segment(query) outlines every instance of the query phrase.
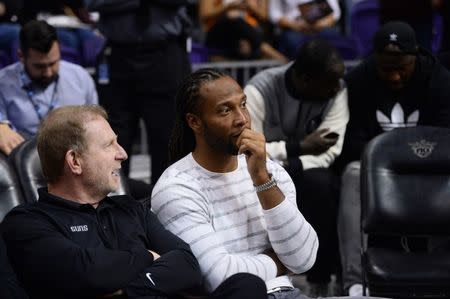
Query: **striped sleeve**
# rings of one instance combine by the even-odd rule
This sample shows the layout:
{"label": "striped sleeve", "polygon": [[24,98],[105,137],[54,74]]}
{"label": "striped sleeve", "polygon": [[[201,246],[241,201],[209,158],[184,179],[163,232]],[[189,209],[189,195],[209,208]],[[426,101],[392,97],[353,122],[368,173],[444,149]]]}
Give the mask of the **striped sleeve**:
{"label": "striped sleeve", "polygon": [[[265,254],[259,254],[251,255],[230,253],[225,247],[219,233],[214,230],[207,201],[198,190],[201,188],[189,184],[178,182],[173,178],[167,178],[166,187],[159,188],[152,196],[152,208],[164,226],[169,230],[189,244],[200,265],[205,286],[210,291],[214,290],[226,279],[232,275],[241,272],[245,272],[254,274],[266,281],[276,277],[277,268],[273,260]],[[236,238],[246,238],[249,236],[243,236],[237,235]]]}
{"label": "striped sleeve", "polygon": [[269,161],[273,168],[272,173],[276,179],[279,187],[285,196],[285,200],[277,206],[269,210],[265,210],[264,213],[270,242],[274,251],[280,260],[288,269],[294,273],[303,273],[312,267],[315,261],[318,248],[318,238],[316,232],[299,211],[296,204],[296,195],[295,188],[291,179],[282,167],[274,163]]}

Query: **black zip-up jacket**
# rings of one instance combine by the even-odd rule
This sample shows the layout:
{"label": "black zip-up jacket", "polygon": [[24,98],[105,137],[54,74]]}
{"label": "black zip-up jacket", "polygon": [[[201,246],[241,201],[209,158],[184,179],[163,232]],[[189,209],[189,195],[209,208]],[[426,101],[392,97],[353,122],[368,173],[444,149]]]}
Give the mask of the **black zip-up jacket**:
{"label": "black zip-up jacket", "polygon": [[[395,91],[388,88],[378,77],[374,57],[369,58],[354,69],[346,76],[345,80],[347,84],[350,118],[347,128],[343,149],[339,162],[342,166],[351,161],[359,160],[365,146],[371,139],[384,132],[388,128],[422,125],[441,127],[450,127],[450,74],[433,56],[422,50],[417,56],[416,65],[413,75],[405,87],[400,91]],[[385,130],[380,125],[380,120],[384,121]]]}
{"label": "black zip-up jacket", "polygon": [[[153,213],[141,204],[128,196],[114,196],[103,199],[96,209],[87,204],[79,204],[51,195],[44,189],[39,189],[39,202],[24,205],[14,208],[5,218],[3,224],[3,236],[7,247],[9,258],[18,277],[31,298],[89,298],[98,297],[122,289],[129,298],[163,298],[200,285],[201,275],[198,263],[187,244],[164,228]],[[154,261],[148,249],[160,254],[160,258]]]}

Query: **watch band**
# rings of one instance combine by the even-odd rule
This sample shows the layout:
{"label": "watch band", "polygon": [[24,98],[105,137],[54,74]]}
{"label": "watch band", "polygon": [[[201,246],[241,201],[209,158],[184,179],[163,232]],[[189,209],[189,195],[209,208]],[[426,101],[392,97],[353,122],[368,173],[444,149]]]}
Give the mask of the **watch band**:
{"label": "watch band", "polygon": [[261,191],[265,191],[274,187],[277,186],[277,183],[275,179],[272,174],[269,174],[269,181],[260,185],[254,186],[256,193],[263,192]]}

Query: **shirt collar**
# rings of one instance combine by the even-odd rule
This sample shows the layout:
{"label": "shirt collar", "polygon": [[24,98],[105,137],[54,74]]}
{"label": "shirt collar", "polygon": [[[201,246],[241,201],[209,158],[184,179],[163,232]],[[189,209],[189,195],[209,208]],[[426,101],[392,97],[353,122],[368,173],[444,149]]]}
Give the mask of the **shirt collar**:
{"label": "shirt collar", "polygon": [[[74,210],[87,211],[92,210],[96,210],[92,205],[79,203],[69,200],[63,198],[52,194],[48,192],[48,188],[44,187],[38,189],[39,201],[40,201],[60,206],[68,208]],[[101,200],[97,208],[97,210],[100,208],[110,207],[112,204],[112,199],[108,196]]]}

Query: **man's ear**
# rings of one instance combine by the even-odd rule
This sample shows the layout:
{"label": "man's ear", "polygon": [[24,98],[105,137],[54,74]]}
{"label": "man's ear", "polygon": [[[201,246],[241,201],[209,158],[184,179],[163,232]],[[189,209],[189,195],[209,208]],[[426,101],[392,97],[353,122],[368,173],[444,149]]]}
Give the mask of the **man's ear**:
{"label": "man's ear", "polygon": [[202,122],[200,118],[196,115],[192,113],[187,113],[186,116],[186,121],[188,125],[194,132],[195,133],[200,133],[202,130]]}
{"label": "man's ear", "polygon": [[65,156],[65,161],[68,168],[73,174],[79,175],[82,173],[82,169],[80,160],[80,156],[77,153],[77,152],[72,149],[68,151],[67,152]]}

